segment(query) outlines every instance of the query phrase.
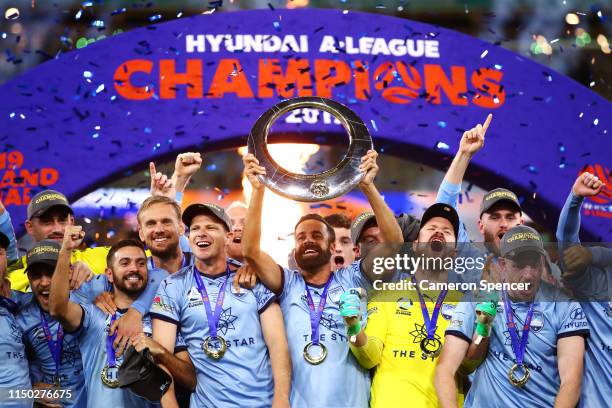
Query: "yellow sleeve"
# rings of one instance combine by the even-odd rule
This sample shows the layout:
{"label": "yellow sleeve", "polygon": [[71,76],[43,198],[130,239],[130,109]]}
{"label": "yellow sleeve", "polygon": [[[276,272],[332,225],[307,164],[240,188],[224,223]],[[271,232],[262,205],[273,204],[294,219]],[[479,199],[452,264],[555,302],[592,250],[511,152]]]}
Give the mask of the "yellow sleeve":
{"label": "yellow sleeve", "polygon": [[104,274],[106,267],[106,258],[109,251],[111,247],[96,247],[92,248],[87,248],[83,250],[74,251],[71,258],[71,263],[74,263],[78,261],[85,263],[93,272],[95,274]]}
{"label": "yellow sleeve", "polygon": [[29,287],[29,281],[26,273],[25,272],[26,265],[25,256],[24,256],[12,264],[8,268],[8,277],[10,284],[11,289],[14,290],[24,292],[28,291]]}
{"label": "yellow sleeve", "polygon": [[367,336],[367,341],[365,345],[358,347],[349,342],[350,349],[361,366],[367,369],[371,369],[379,364],[381,360],[387,331],[387,319],[385,306],[383,302],[370,302],[368,305],[368,317],[365,332]]}

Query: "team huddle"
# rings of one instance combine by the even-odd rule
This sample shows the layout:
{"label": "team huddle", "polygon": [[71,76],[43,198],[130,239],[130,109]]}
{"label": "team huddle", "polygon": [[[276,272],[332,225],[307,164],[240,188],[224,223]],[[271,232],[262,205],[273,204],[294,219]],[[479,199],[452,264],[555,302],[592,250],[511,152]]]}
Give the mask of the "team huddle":
{"label": "team huddle", "polygon": [[[588,172],[577,177],[560,216],[557,231],[559,262],[552,262],[540,233],[523,223],[521,204],[515,192],[500,187],[484,194],[478,224],[481,237],[469,237],[457,210],[464,175],[473,155],[483,148],[490,115],[484,123],[464,133],[458,151],[439,188],[436,202],[418,219],[409,215],[395,216],[376,187],[377,153],[370,150],[361,160],[362,181],[358,184],[372,209],[350,220],[345,214],[305,214],[294,227],[294,247],[287,265],[280,265],[261,248],[265,170],[251,153],[243,157],[244,171],[253,189],[248,205],[237,202],[225,209],[213,203],[195,203],[181,209],[183,191],[203,162],[199,153],[179,154],[172,177],[159,173],[151,163],[151,195],[138,207],[138,239],[124,239],[110,247],[86,247],[83,228],[75,224],[73,211],[63,193],[47,189],[35,195],[28,206],[25,227],[35,244],[20,258],[9,213],[0,205],[0,354],[6,359],[0,374],[0,406],[5,407],[370,407],[607,407],[612,396],[610,335],[612,324],[612,250],[602,247],[584,247],[579,244],[580,210],[585,197],[600,194],[604,183]],[[400,254],[431,259],[460,257],[487,260],[459,272],[424,263],[412,271],[391,267],[374,270],[375,260]],[[419,290],[424,281],[442,284],[483,281],[523,285],[497,291]],[[412,290],[373,290],[376,282],[413,284]]]}

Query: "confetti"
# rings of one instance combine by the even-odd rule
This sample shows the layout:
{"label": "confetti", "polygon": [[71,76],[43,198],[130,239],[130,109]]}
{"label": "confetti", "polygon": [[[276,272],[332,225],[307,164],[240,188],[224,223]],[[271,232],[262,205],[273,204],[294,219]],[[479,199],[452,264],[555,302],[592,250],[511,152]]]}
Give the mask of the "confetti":
{"label": "confetti", "polygon": [[162,15],[161,14],[157,14],[149,17],[149,21],[153,22],[156,21],[160,20],[162,17]]}
{"label": "confetti", "polygon": [[438,140],[435,147],[440,150],[447,150],[451,147],[449,145],[443,142],[439,141]]}
{"label": "confetti", "polygon": [[480,58],[482,59],[483,58],[488,54],[488,50],[486,50],[481,54]]}
{"label": "confetti", "polygon": [[78,20],[79,20],[82,15],[82,10],[79,10],[75,15],[75,19]]}
{"label": "confetti", "polygon": [[440,128],[445,128],[447,127],[447,123],[444,121],[438,121],[437,124]]}

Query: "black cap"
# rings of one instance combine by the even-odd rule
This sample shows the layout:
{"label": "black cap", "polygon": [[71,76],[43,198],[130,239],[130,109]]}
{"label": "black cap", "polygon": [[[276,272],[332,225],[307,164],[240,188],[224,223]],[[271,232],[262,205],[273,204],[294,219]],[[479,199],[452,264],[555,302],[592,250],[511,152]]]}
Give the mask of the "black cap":
{"label": "black cap", "polygon": [[435,217],[441,217],[448,220],[452,224],[455,235],[455,241],[458,237],[459,223],[459,217],[455,209],[451,206],[447,204],[441,203],[436,203],[427,208],[421,219],[420,228],[422,228],[426,225],[428,221]]}
{"label": "black cap", "polygon": [[512,228],[506,232],[502,238],[500,246],[501,257],[512,259],[518,255],[518,254],[528,252],[536,252],[546,256],[541,235],[534,229],[524,225],[520,225]]}
{"label": "black cap", "polygon": [[10,243],[10,239],[4,233],[0,232],[0,247],[6,249],[9,247]]}
{"label": "black cap", "polygon": [[24,272],[27,272],[33,265],[41,263],[55,268],[58,259],[61,246],[57,241],[51,240],[42,240],[37,243],[27,252],[26,261],[27,266]]}
{"label": "black cap", "polygon": [[493,206],[500,202],[505,202],[509,203],[515,207],[517,211],[522,213],[520,203],[516,194],[509,190],[502,188],[499,188],[492,190],[485,194],[481,203],[480,216],[484,213],[489,211]]}
{"label": "black cap", "polygon": [[183,211],[182,216],[182,220],[185,225],[189,228],[193,219],[194,218],[199,215],[212,215],[218,219],[226,226],[228,231],[232,231],[231,221],[229,217],[226,213],[224,209],[219,206],[215,204],[207,203],[197,203],[189,206]]}
{"label": "black cap", "polygon": [[371,221],[375,223],[375,216],[373,212],[368,211],[361,214],[355,218],[351,224],[350,231],[352,241],[354,245],[357,245],[360,237],[367,223]]}
{"label": "black cap", "polygon": [[128,388],[136,394],[152,402],[159,401],[171,385],[172,379],[166,372],[155,364],[148,349],[144,349],[142,352],[138,353],[132,345],[125,352],[124,360],[118,371],[118,381],[121,388]]}
{"label": "black cap", "polygon": [[27,208],[27,219],[30,220],[34,217],[40,216],[53,207],[59,206],[67,209],[71,214],[73,212],[65,196],[61,193],[54,190],[44,190],[35,195],[31,200]]}

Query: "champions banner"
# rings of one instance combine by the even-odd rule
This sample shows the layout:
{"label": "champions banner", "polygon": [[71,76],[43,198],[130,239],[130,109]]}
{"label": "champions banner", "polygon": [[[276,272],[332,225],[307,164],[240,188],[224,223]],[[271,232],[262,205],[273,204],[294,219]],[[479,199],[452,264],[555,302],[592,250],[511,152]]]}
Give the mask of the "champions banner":
{"label": "champions banner", "polygon": [[[334,99],[352,108],[367,124],[379,153],[399,155],[444,170],[449,164],[464,130],[483,122],[488,112],[494,116],[485,147],[474,159],[466,178],[486,188],[510,187],[522,198],[524,209],[536,220],[554,231],[559,211],[579,171],[590,169],[609,183],[605,192],[586,205],[583,219],[584,239],[612,240],[609,223],[611,216],[609,126],[610,103],[579,84],[524,57],[454,31],[394,17],[333,10],[302,9],[298,10],[259,10],[212,14],[180,19],[127,32],[62,55],[1,86],[0,106],[2,151],[0,155],[1,198],[21,232],[27,204],[36,191],[49,187],[64,192],[71,201],[114,179],[130,174],[134,168],[145,169],[147,161],[165,159],[185,150],[208,151],[223,147],[245,145],[248,133],[258,117],[279,100],[299,96],[320,96]],[[292,112],[274,126],[277,131],[300,129],[301,134],[287,140],[315,140],[320,143],[347,143],[342,129],[330,115],[306,109]]]}

